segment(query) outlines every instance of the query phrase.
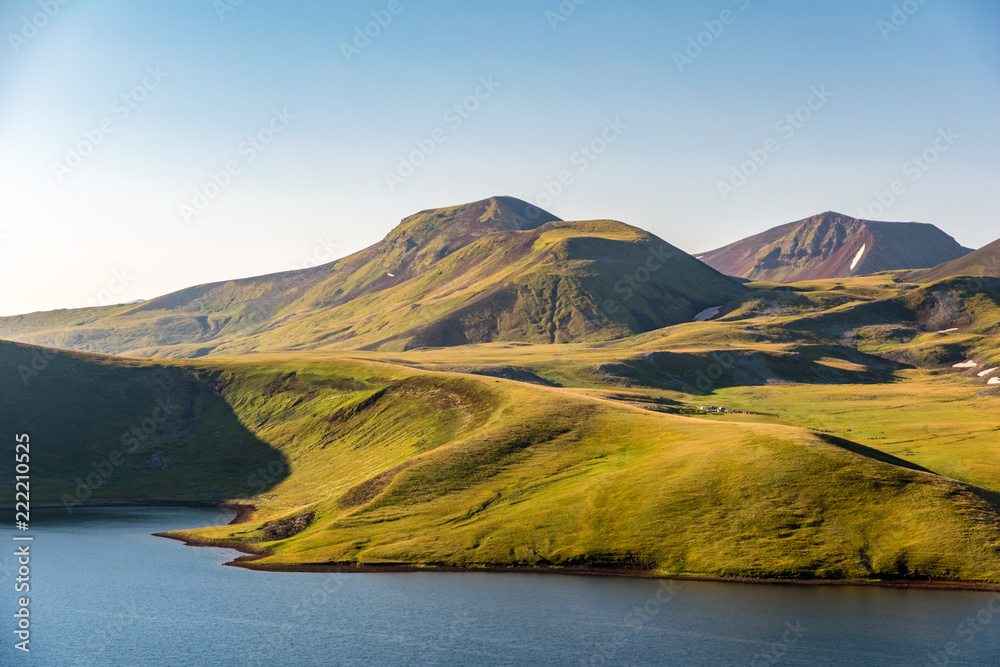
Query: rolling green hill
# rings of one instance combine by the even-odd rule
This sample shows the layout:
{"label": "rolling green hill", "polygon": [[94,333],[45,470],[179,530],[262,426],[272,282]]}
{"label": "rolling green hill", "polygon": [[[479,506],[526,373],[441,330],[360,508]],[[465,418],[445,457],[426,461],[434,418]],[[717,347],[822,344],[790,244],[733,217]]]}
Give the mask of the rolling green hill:
{"label": "rolling green hill", "polygon": [[967,361],[971,357],[977,357],[985,363],[1000,362],[1000,350],[997,345],[1000,332],[1000,279],[986,278],[971,280],[962,276],[919,286],[913,285],[888,298],[855,303],[813,314],[782,324],[785,333],[799,333],[802,339],[811,336],[842,341],[864,352],[922,367],[939,367]]}
{"label": "rolling green hill", "polygon": [[513,198],[495,198],[463,206],[422,212],[403,221],[384,240],[359,253],[319,268],[192,288],[135,305],[34,314],[0,319],[0,338],[94,352],[163,357],[190,357],[243,352],[363,348],[397,350],[429,346],[440,347],[495,341],[515,341],[541,343],[608,340],[687,321],[704,310],[745,294],[748,290],[647,232],[613,221],[564,222]]}
{"label": "rolling green hill", "polygon": [[[25,433],[31,435],[31,489],[33,501],[47,500],[71,510],[81,505],[108,502],[135,504],[190,502],[209,504],[246,493],[246,478],[282,456],[255,436],[211,386],[179,367],[0,342],[0,430],[13,440],[14,434]],[[0,460],[0,478],[13,485],[13,455]]]}
{"label": "rolling green hill", "polygon": [[848,441],[786,425],[710,421],[652,412],[572,390],[534,386],[512,381],[415,370],[392,364],[303,354],[156,362],[59,352],[24,383],[19,367],[30,368],[40,349],[4,343],[0,372],[5,432],[29,431],[33,445],[33,500],[66,503],[66,494],[123,447],[120,434],[152,417],[160,396],[180,407],[150,435],[148,449],[114,468],[111,481],[96,488],[86,502],[217,502],[219,498],[250,501],[259,509],[248,522],[175,535],[204,543],[236,545],[264,555],[253,567],[281,568],[323,565],[523,566],[642,569],[651,573],[800,578],[899,578],[1000,581],[1000,497],[993,491],[947,479],[916,465]]}
{"label": "rolling green hill", "polygon": [[[564,222],[508,198],[412,215],[376,246],[322,268],[194,288],[139,304],[5,318],[2,336],[137,355],[110,356],[0,341],[0,431],[32,436],[32,500],[68,508],[105,503],[242,503],[255,508],[244,522],[173,535],[193,543],[235,546],[259,556],[246,565],[266,569],[373,566],[540,567],[625,570],[667,575],[1000,581],[1000,279],[957,277],[917,283],[911,271],[783,283],[736,283],[646,232],[612,221]],[[11,479],[10,460],[0,462],[0,476]]]}

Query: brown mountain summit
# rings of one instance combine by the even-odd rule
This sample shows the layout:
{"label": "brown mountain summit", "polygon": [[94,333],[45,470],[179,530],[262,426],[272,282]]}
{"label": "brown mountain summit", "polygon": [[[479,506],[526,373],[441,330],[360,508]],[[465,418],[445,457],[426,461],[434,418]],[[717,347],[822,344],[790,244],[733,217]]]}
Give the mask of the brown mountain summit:
{"label": "brown mountain summit", "polygon": [[825,213],[781,226],[702,255],[700,259],[724,274],[748,279],[782,282],[845,277],[868,274],[891,270],[928,268],[959,258],[971,252],[935,226],[921,223],[898,223],[861,220],[833,212]]}

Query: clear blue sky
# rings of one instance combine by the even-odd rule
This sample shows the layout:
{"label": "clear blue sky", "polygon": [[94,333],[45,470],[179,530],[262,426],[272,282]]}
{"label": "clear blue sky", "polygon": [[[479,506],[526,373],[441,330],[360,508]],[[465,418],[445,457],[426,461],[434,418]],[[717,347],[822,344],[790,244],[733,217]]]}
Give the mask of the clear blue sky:
{"label": "clear blue sky", "polygon": [[[284,270],[344,255],[379,240],[402,218],[419,210],[507,194],[535,201],[564,170],[567,183],[545,208],[566,219],[613,218],[645,228],[691,253],[710,249],[773,226],[828,210],[883,219],[935,223],[967,246],[979,247],[1000,237],[995,199],[1000,175],[1000,5],[993,0],[841,0],[720,0],[692,3],[586,0],[567,17],[558,14],[561,0],[501,0],[458,3],[400,0],[270,2],[263,0],[7,0],[0,5],[0,275],[4,285],[0,314],[151,297],[189,285]],[[411,175],[386,179],[420,143],[435,149]],[[373,19],[372,12],[392,20],[346,56],[343,47]],[[767,160],[744,182],[731,176],[753,153]],[[889,191],[894,180],[902,187],[882,215],[875,193]],[[196,214],[195,189],[215,197]],[[578,149],[594,141],[603,154],[587,156]],[[934,164],[906,163],[926,151]],[[679,62],[691,41],[703,43]],[[448,110],[477,93],[460,112]],[[893,4],[913,12],[893,16]]]}

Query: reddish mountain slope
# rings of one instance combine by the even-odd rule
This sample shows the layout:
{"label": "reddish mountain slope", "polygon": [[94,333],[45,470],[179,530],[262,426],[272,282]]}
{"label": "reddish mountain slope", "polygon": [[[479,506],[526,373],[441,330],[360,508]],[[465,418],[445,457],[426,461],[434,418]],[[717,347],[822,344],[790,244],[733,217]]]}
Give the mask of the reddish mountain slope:
{"label": "reddish mountain slope", "polygon": [[782,282],[846,277],[890,270],[929,268],[959,258],[971,252],[935,226],[927,224],[879,222],[860,220],[832,212],[826,213],[778,227],[700,256],[702,261],[724,274],[748,279]]}

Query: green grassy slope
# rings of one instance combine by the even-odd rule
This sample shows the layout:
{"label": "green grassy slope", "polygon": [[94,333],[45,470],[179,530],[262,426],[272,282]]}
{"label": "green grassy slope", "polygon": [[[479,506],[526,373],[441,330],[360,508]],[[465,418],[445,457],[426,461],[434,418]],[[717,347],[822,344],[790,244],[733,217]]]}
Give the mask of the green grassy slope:
{"label": "green grassy slope", "polygon": [[870,446],[934,470],[951,478],[1000,491],[1000,392],[984,390],[971,379],[952,372],[907,371],[898,382],[876,385],[775,385],[764,387],[723,387],[714,392],[712,400],[733,409],[768,413],[773,421],[816,429]]}
{"label": "green grassy slope", "polygon": [[892,297],[863,302],[855,302],[819,313],[811,313],[792,322],[785,322],[782,326],[788,334],[843,341],[862,351],[924,367],[945,366],[976,357],[985,363],[1000,362],[1000,350],[997,345],[997,336],[1000,332],[1000,279],[986,277],[977,279],[961,277],[947,279],[910,289],[903,289]]}
{"label": "green grassy slope", "polygon": [[399,277],[415,275],[437,260],[484,235],[515,229],[531,229],[558,218],[510,198],[494,198],[469,205],[422,212],[403,220],[381,243],[330,264],[315,268],[193,287],[134,305],[56,311],[0,318],[0,335],[6,339],[86,351],[147,356],[194,357],[209,353],[219,341],[249,337],[297,315],[312,315],[324,309],[379,292],[395,284],[387,274],[395,271]]}
{"label": "green grassy slope", "polygon": [[[178,367],[0,342],[0,431],[13,442],[14,434],[27,433],[31,439],[32,500],[52,502],[71,509],[83,503],[215,502],[248,493],[248,480],[258,469],[284,460],[281,454],[254,435],[212,387]],[[12,484],[14,456],[0,459],[0,478]]]}
{"label": "green grassy slope", "polygon": [[[1000,376],[1000,280],[958,278],[916,285],[902,272],[847,279],[739,286],[714,272],[692,285],[698,263],[651,235],[619,223],[528,220],[494,200],[479,213],[466,207],[421,213],[402,225],[387,247],[400,281],[389,285],[377,259],[359,259],[333,293],[321,278],[302,292],[292,275],[270,277],[286,287],[257,289],[290,295],[277,316],[262,317],[236,336],[243,289],[209,286],[158,304],[44,314],[48,325],[70,331],[108,326],[101,312],[140,319],[154,329],[163,311],[187,323],[180,311],[197,301],[200,332],[183,345],[147,349],[150,354],[228,352],[241,356],[156,361],[56,352],[0,341],[0,431],[32,435],[35,502],[252,502],[259,510],[246,524],[193,531],[186,537],[263,551],[262,568],[315,564],[641,567],[657,573],[775,577],[972,579],[1000,582],[1000,387],[988,383]],[[718,404],[751,414],[678,416],[663,411]],[[271,348],[335,348],[343,344],[365,349],[245,354]],[[724,306],[711,322],[686,321],[708,303]],[[10,479],[10,462],[0,461],[0,474]]]}
{"label": "green grassy slope", "polygon": [[210,354],[292,350],[361,348],[399,350],[423,346],[449,346],[498,340],[549,343],[570,340],[607,340],[686,321],[705,308],[723,304],[748,290],[654,236],[621,223],[600,221],[566,223],[512,198],[495,198],[463,206],[422,212],[405,220],[380,243],[326,267],[194,288],[132,306],[38,314],[0,319],[0,336],[13,340],[100,352],[163,357],[198,357]]}
{"label": "green grassy slope", "polygon": [[717,320],[670,327],[606,344],[535,346],[498,344],[380,356],[366,355],[420,368],[498,376],[563,386],[593,395],[646,405],[721,405],[755,414],[711,417],[713,421],[748,420],[816,428],[890,452],[962,480],[1000,491],[1000,463],[996,439],[1000,423],[1000,386],[987,384],[1000,374],[1000,286],[986,280],[974,283],[959,279],[923,286],[894,283],[890,275],[783,285],[753,284],[757,291],[736,302]]}
{"label": "green grassy slope", "polygon": [[[286,387],[269,399],[253,400],[287,372],[287,361],[220,362],[208,370],[226,381],[223,396],[246,421],[270,424],[261,436],[290,460],[292,475],[258,500],[262,509],[251,523],[185,533],[186,537],[232,542],[273,552],[260,566],[329,563],[485,566],[641,565],[662,573],[805,577],[934,577],[1000,580],[1000,527],[996,494],[941,478],[870,450],[827,441],[813,433],[780,425],[718,424],[643,411],[568,393],[498,380],[420,373],[387,366],[299,360],[296,375],[304,385]],[[414,414],[404,408],[408,395],[439,407]],[[312,519],[304,531],[288,536],[280,530],[305,514]],[[298,401],[294,418],[270,418],[278,406]],[[333,420],[318,408],[332,403]],[[347,380],[363,384],[345,392]]]}
{"label": "green grassy slope", "polygon": [[86,502],[201,501],[249,499],[260,508],[250,523],[189,532],[186,536],[269,551],[261,566],[327,563],[486,566],[546,566],[641,567],[657,573],[822,578],[929,578],[1000,581],[1000,500],[994,493],[935,475],[878,452],[794,427],[775,424],[718,423],[650,412],[561,388],[544,388],[505,380],[421,371],[383,363],[300,354],[162,363],[62,353],[42,363],[25,388],[17,367],[30,368],[38,349],[6,343],[0,347],[4,431],[32,434],[34,502],[63,500],[77,482],[122,448],[121,435],[153,415],[159,398],[180,406],[149,434],[147,447],[115,469]]}

